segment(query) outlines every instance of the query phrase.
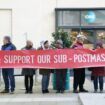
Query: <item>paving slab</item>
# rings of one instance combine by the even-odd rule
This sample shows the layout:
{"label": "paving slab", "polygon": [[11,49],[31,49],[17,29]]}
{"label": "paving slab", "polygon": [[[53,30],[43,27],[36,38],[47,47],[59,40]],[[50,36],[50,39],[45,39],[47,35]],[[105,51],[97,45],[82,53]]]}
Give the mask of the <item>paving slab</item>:
{"label": "paving slab", "polygon": [[[24,78],[22,77],[16,77],[16,87],[15,94],[1,94],[0,92],[0,105],[81,105],[81,102],[80,102],[78,94],[76,94],[72,93],[73,89],[73,78],[70,78],[70,90],[66,91],[64,94],[56,94],[56,92],[54,89],[53,91],[52,82],[50,79],[50,84],[49,89],[50,93],[48,94],[42,94],[41,91],[41,82],[39,79],[38,83],[34,84],[33,93],[34,94],[25,94],[24,91],[25,93],[24,86]],[[86,82],[85,87],[87,90],[88,88],[90,92],[92,85],[91,87],[92,83],[88,80],[86,78]],[[0,88],[0,91],[2,91],[4,86],[3,81],[2,84]]]}
{"label": "paving slab", "polygon": [[80,94],[79,95],[80,100],[82,104],[83,105],[105,105],[105,93],[84,93],[86,94],[82,93]]}
{"label": "paving slab", "polygon": [[63,94],[59,94],[55,95],[57,94],[50,94],[52,93],[44,95],[40,94],[35,94],[29,95],[31,94],[25,95],[20,94],[16,95],[17,94],[11,95],[0,95],[0,105],[15,105],[13,104],[18,105],[81,105],[79,101],[78,94],[69,94],[67,93]]}

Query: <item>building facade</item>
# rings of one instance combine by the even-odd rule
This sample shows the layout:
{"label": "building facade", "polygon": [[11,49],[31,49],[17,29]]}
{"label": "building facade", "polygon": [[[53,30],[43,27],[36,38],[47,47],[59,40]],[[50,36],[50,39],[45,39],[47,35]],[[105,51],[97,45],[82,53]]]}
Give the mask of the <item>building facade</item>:
{"label": "building facade", "polygon": [[[34,42],[34,46],[37,48],[40,44],[40,41],[47,39],[51,41],[52,40],[51,33],[55,31],[57,27],[61,27],[62,28],[66,31],[75,36],[78,31],[82,30],[83,32],[84,33],[89,36],[90,40],[90,42],[85,42],[89,44],[88,45],[92,46],[92,43],[95,37],[93,37],[94,31],[96,28],[98,29],[95,34],[100,34],[100,32],[102,37],[105,33],[104,30],[105,22],[103,21],[105,17],[104,18],[105,14],[104,11],[98,10],[95,12],[93,8],[104,8],[105,6],[105,0],[0,0],[0,44],[2,44],[2,39],[4,35],[8,35],[12,36],[12,39],[13,41],[16,45],[18,49],[22,48],[25,44],[25,41],[28,39],[32,40]],[[58,11],[60,12],[57,15],[59,17],[56,17],[57,10]],[[88,8],[86,9],[88,10],[84,9],[82,12],[82,8]],[[84,17],[85,14],[85,20],[80,17]],[[98,17],[97,19],[97,15],[98,16],[102,17],[101,19]],[[62,20],[62,16],[64,17]],[[62,11],[63,9],[64,13]],[[98,22],[98,23],[96,22],[97,20]],[[91,8],[90,10],[88,9]]]}
{"label": "building facade", "polygon": [[[28,39],[33,41],[35,49],[36,48],[40,46],[40,41],[44,40],[48,40],[51,41],[52,39],[51,34],[59,28],[60,28],[69,33],[72,40],[75,40],[76,35],[80,32],[84,34],[88,39],[85,43],[86,47],[93,48],[94,44],[98,38],[99,40],[101,35],[101,40],[103,40],[105,35],[105,20],[104,22],[105,14],[105,9],[104,11],[105,4],[105,0],[0,0],[0,47],[2,44],[2,40],[3,36],[7,35],[11,36],[14,43],[18,49],[24,48],[22,47],[25,46],[25,41]],[[17,70],[15,74],[19,74],[22,72]]]}

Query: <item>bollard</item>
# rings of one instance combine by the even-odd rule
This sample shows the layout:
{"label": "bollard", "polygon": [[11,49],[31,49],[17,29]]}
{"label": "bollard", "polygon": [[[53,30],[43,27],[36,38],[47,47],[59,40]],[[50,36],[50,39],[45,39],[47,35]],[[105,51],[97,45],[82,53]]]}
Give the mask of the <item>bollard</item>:
{"label": "bollard", "polygon": [[[70,70],[69,69],[67,70],[66,81],[65,90],[70,90]],[[53,89],[56,90],[56,78],[55,71],[52,76],[52,79]]]}

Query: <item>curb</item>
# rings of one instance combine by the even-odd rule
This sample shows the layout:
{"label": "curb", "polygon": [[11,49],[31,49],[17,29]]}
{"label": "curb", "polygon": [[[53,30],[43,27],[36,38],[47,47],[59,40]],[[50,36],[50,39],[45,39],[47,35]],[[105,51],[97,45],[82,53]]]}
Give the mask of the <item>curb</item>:
{"label": "curb", "polygon": [[84,105],[81,99],[80,94],[78,94],[78,100],[79,100],[81,105]]}

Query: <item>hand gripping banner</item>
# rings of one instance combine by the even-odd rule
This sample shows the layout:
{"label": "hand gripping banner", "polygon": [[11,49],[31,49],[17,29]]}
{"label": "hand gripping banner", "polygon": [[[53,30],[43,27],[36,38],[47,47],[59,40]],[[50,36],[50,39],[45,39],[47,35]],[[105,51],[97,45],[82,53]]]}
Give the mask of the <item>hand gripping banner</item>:
{"label": "hand gripping banner", "polygon": [[53,69],[70,68],[81,68],[94,67],[98,67],[105,66],[105,49],[94,50],[82,49],[61,49],[59,50],[44,50],[34,51],[30,50],[30,51],[25,50],[17,51],[0,51],[0,68],[48,68]]}

